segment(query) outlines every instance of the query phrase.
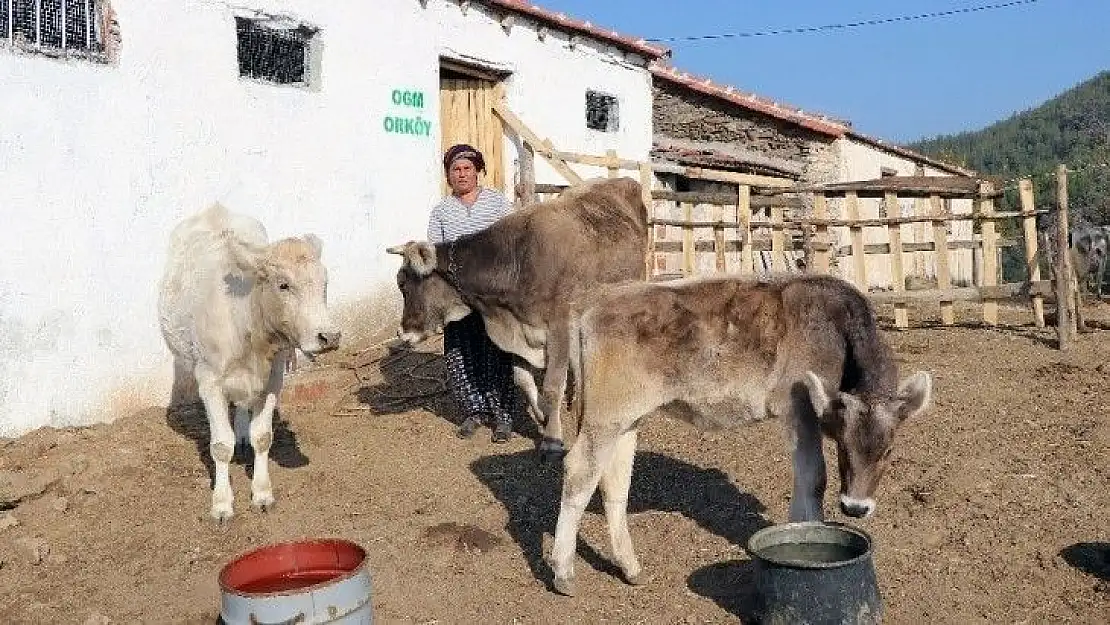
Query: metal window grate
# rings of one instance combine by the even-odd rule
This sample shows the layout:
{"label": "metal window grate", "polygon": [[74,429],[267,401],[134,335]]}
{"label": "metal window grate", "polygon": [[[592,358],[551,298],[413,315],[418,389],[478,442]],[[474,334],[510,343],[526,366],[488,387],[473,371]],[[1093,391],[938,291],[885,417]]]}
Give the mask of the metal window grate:
{"label": "metal window grate", "polygon": [[618,132],[619,126],[618,97],[590,90],[589,89],[586,93],[586,122],[587,128],[605,132]]}
{"label": "metal window grate", "polygon": [[96,0],[0,0],[0,40],[6,39],[12,43],[32,46],[46,50],[73,50],[88,51],[99,48],[96,24]]}
{"label": "metal window grate", "polygon": [[306,74],[308,42],[316,31],[305,26],[285,27],[277,27],[260,20],[237,17],[236,22],[238,45],[238,59],[241,76],[264,80],[281,84],[307,84]]}

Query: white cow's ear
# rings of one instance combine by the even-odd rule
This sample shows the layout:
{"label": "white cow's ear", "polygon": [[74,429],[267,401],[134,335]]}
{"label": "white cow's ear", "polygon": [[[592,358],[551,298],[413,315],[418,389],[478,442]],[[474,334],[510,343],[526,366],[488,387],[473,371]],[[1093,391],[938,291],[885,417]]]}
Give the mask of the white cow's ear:
{"label": "white cow's ear", "polygon": [[309,233],[302,236],[302,238],[312,251],[314,260],[319,261],[322,256],[322,250],[323,242],[316,234]]}
{"label": "white cow's ear", "polygon": [[260,246],[249,243],[243,240],[230,230],[224,230],[221,237],[226,241],[231,259],[240,270],[263,281],[267,274],[267,265],[266,261],[269,249],[264,245]]}

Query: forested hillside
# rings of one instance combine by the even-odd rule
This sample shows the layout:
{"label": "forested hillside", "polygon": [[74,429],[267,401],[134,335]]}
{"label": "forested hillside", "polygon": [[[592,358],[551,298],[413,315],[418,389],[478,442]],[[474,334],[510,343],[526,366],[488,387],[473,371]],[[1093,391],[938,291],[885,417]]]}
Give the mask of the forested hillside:
{"label": "forested hillside", "polygon": [[991,175],[1007,179],[1019,176],[1033,176],[1038,193],[1038,204],[1045,207],[1055,202],[1051,190],[1055,179],[1049,174],[1059,162],[1069,166],[1069,205],[1076,217],[1102,224],[1110,222],[1110,130],[1110,71],[1105,71],[1037,107],[993,124],[981,130],[931,138],[914,143],[906,147]]}

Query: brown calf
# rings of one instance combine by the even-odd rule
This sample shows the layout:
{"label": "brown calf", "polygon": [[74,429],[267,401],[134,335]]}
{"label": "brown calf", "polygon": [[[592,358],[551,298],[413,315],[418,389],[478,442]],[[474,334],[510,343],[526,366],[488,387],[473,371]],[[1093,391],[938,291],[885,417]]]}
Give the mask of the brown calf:
{"label": "brown calf", "polygon": [[922,371],[899,383],[896,361],[879,335],[873,313],[866,298],[845,281],[825,276],[805,276],[759,281],[750,277],[723,277],[620,285],[607,290],[582,314],[572,346],[577,347],[580,407],[579,434],[565,458],[561,506],[550,560],[558,593],[573,595],[573,560],[579,521],[600,482],[614,556],[629,583],[639,583],[641,571],[627,527],[626,510],[638,427],[651,412],[660,412],[704,428],[734,427],[771,417],[782,417],[792,445],[794,480],[789,520],[822,520],[826,475],[821,434],[836,441],[841,482],[839,507],[847,515],[863,518],[875,510],[873,495],[889,460],[895,430],[903,420],[924,410],[931,399],[932,376]]}

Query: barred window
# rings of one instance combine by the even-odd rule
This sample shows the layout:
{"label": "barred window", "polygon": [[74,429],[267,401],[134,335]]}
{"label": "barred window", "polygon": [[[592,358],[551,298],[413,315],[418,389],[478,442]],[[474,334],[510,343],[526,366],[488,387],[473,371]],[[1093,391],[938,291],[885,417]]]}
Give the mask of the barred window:
{"label": "barred window", "polygon": [[286,85],[308,85],[311,79],[310,64],[311,43],[317,32],[315,28],[281,19],[236,17],[236,22],[240,76]]}
{"label": "barred window", "polygon": [[102,52],[103,38],[100,25],[101,0],[0,0],[0,42],[47,51],[80,52]]}
{"label": "barred window", "polygon": [[591,90],[586,91],[586,122],[587,128],[604,132],[617,132],[619,128],[618,99],[614,96]]}

